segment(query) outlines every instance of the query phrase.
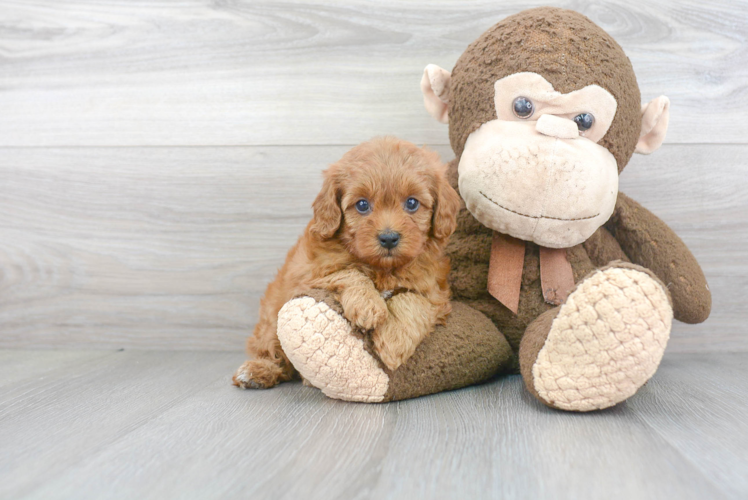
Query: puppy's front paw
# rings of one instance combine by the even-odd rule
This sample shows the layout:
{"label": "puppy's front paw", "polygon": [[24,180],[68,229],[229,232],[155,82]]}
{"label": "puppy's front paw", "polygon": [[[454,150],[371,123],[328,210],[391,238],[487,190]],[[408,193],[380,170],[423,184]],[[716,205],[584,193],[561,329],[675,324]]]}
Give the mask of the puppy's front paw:
{"label": "puppy's front paw", "polygon": [[386,321],[388,314],[387,305],[380,295],[373,293],[367,293],[359,294],[351,292],[341,294],[341,304],[344,316],[354,325],[359,328],[366,330],[374,329]]}
{"label": "puppy's front paw", "polygon": [[391,370],[395,370],[411,357],[422,340],[429,332],[421,332],[416,325],[407,325],[398,321],[387,321],[372,333],[372,340],[375,348],[382,362]]}
{"label": "puppy's front paw", "polygon": [[248,360],[236,371],[232,379],[234,385],[243,389],[264,389],[272,387],[279,383],[283,373],[281,368],[275,363],[266,359]]}

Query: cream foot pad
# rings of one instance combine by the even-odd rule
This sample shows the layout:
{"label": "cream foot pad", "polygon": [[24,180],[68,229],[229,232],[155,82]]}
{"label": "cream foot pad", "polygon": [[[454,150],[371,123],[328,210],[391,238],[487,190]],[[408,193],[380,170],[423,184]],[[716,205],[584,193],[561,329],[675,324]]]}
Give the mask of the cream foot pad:
{"label": "cream foot pad", "polygon": [[663,355],[669,336],[673,315],[667,295],[661,284],[644,272],[629,268],[609,268],[600,271],[585,279],[569,297],[554,320],[547,338],[532,369],[534,387],[540,397],[553,407],[576,411],[589,411],[613,406],[633,395],[655,372]]}
{"label": "cream foot pad", "polygon": [[278,336],[284,351],[294,366],[303,377],[330,398],[362,402],[382,402],[387,391],[389,379],[376,360],[365,350],[363,340],[353,334],[349,322],[324,302],[319,302],[311,297],[298,297],[286,303],[280,311],[278,317]]}

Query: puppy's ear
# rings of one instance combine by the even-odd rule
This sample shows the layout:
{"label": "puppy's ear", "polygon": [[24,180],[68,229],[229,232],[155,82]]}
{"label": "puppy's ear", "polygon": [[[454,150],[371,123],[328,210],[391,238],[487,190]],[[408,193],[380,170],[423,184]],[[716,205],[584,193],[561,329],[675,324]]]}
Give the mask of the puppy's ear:
{"label": "puppy's ear", "polygon": [[440,171],[436,178],[436,189],[435,204],[432,217],[432,235],[438,241],[443,242],[456,230],[456,216],[460,207],[460,198],[458,194],[449,183],[444,172]]}
{"label": "puppy's ear", "polygon": [[322,239],[329,239],[336,233],[341,223],[342,213],[339,203],[339,190],[335,166],[334,165],[324,171],[324,179],[322,189],[312,204],[313,210],[313,220],[310,231]]}

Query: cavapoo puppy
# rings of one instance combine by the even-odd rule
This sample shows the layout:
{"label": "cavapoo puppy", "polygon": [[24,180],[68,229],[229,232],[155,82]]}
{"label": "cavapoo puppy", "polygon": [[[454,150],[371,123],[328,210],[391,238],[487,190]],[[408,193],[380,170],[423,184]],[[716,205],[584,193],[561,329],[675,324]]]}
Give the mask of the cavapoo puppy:
{"label": "cavapoo puppy", "polygon": [[451,309],[448,283],[449,261],[442,251],[455,227],[460,198],[445,178],[445,168],[437,154],[396,138],[383,137],[356,146],[325,171],[322,190],[313,203],[313,217],[303,235],[289,253],[275,280],[269,285],[261,302],[259,320],[246,346],[252,359],[244,363],[233,377],[234,384],[243,388],[268,388],[293,378],[296,372],[283,351],[276,334],[278,312],[285,303],[299,294],[314,288],[324,289],[332,293],[342,306],[344,316],[355,326],[368,332],[380,360],[393,371],[411,356],[421,341],[436,325],[444,322]]}

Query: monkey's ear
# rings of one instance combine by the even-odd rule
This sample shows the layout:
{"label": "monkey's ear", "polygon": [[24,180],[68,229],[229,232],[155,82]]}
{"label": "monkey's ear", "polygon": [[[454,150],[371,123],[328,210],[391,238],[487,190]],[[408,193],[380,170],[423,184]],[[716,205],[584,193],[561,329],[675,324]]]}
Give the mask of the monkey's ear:
{"label": "monkey's ear", "polygon": [[424,70],[421,82],[421,89],[424,96],[424,103],[427,110],[435,119],[442,123],[448,123],[448,105],[450,98],[450,83],[451,73],[443,69],[436,65],[429,64]]}
{"label": "monkey's ear", "polygon": [[337,182],[334,165],[324,172],[324,179],[322,189],[312,204],[313,210],[313,220],[310,231],[322,239],[329,239],[336,233],[341,223],[342,213],[339,203]]}
{"label": "monkey's ear", "polygon": [[642,154],[650,154],[659,148],[664,141],[668,126],[669,120],[669,107],[670,101],[666,96],[661,96],[642,106],[642,123],[640,136],[634,152]]}

